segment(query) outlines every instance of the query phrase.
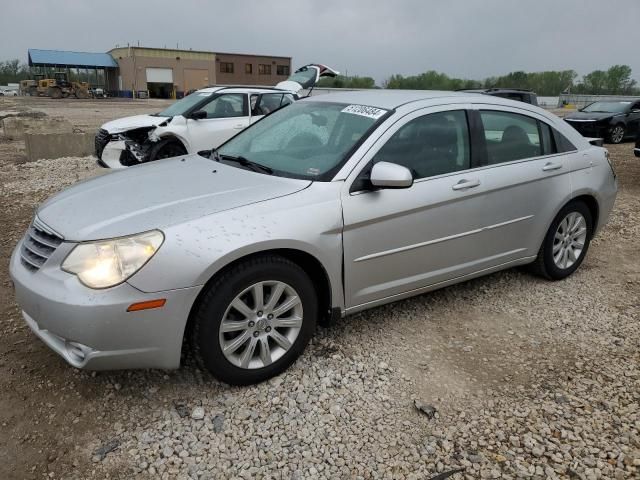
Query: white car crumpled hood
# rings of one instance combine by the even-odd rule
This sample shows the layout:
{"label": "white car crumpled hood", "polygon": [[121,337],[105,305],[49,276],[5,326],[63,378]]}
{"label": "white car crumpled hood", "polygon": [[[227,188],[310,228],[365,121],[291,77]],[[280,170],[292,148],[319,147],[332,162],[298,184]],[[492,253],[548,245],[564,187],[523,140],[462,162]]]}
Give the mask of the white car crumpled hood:
{"label": "white car crumpled hood", "polygon": [[165,227],[219,212],[295,193],[309,186],[310,181],[271,176],[219,163],[195,154],[145,164],[101,176],[79,183],[50,198],[38,208],[37,215],[39,219],[69,241],[83,241],[118,237]]}
{"label": "white car crumpled hood", "polygon": [[111,134],[116,134],[139,128],[159,126],[162,123],[168,120],[168,117],[143,114],[144,115],[138,115],[126,117],[105,123],[101,128],[106,130]]}

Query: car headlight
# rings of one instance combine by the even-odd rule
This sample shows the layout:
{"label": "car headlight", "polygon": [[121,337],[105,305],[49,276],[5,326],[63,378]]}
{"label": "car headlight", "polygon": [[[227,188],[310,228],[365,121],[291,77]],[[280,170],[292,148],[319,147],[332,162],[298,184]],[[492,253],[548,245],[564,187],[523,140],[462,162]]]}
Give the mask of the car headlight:
{"label": "car headlight", "polygon": [[120,284],[137,272],[157,251],[163,243],[164,237],[162,232],[156,230],[150,232],[124,237],[107,240],[83,243],[76,246],[68,255],[62,264],[62,270],[76,275],[83,284],[93,289],[107,288]]}

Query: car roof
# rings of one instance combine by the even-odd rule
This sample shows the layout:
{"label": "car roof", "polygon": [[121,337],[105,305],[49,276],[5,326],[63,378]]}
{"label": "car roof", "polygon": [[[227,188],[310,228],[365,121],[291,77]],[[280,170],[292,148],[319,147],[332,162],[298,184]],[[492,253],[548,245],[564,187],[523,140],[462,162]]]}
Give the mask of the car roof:
{"label": "car roof", "polygon": [[483,93],[463,92],[420,90],[370,89],[372,90],[351,91],[339,92],[306,97],[302,100],[366,105],[390,110],[414,102],[432,100],[434,104],[439,103],[443,100],[453,103],[479,103],[512,106],[516,103],[521,108],[523,103],[499,97],[486,95]]}
{"label": "car roof", "polygon": [[276,92],[291,93],[285,90],[267,87],[236,86],[231,85],[229,86],[213,86],[197,90],[197,92],[215,92],[223,90],[229,93],[271,93]]}
{"label": "car roof", "polygon": [[476,89],[462,89],[456,91],[464,92],[487,93],[521,93],[536,94],[531,90],[527,89],[511,88],[504,88],[492,87],[494,88]]}

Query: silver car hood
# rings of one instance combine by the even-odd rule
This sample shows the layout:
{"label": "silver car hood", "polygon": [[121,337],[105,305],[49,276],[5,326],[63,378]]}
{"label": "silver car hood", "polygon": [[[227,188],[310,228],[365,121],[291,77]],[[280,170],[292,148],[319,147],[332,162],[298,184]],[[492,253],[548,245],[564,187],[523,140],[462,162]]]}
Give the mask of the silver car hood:
{"label": "silver car hood", "polygon": [[195,154],[145,164],[108,174],[79,183],[50,198],[38,208],[37,215],[39,219],[69,241],[82,241],[117,237],[165,227],[215,213],[295,193],[309,186],[310,181],[271,176],[219,163]]}

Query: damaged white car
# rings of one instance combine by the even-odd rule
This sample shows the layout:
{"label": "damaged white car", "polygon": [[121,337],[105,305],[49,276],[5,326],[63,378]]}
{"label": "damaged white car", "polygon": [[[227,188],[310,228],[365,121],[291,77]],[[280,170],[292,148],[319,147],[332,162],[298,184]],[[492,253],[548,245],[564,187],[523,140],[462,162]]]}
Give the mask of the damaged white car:
{"label": "damaged white car", "polygon": [[301,90],[312,89],[321,77],[335,77],[339,72],[320,64],[311,64],[298,69],[293,75],[273,88],[237,86],[221,86],[206,88],[190,94],[159,113],[127,117],[109,122],[103,125],[95,136],[95,153],[101,166],[108,168],[123,168],[145,162],[216,148],[233,136],[265,115],[296,101]]}

